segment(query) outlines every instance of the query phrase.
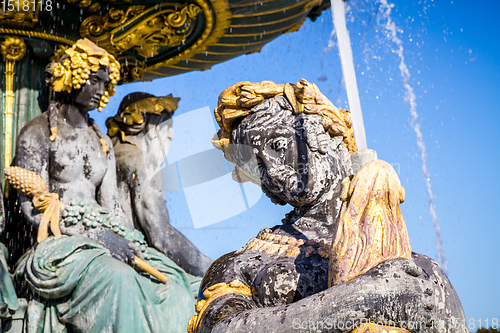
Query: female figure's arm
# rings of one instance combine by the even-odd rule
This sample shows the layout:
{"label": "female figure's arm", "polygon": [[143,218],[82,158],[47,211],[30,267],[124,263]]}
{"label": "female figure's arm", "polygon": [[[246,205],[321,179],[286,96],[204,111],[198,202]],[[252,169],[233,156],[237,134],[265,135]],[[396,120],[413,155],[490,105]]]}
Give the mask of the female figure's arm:
{"label": "female figure's arm", "polygon": [[150,245],[165,254],[177,263],[183,269],[190,274],[198,276],[203,276],[212,262],[212,260],[203,254],[180,232],[169,223],[169,216],[166,204],[166,199],[163,192],[151,186],[144,162],[144,158],[142,154],[133,161],[126,162],[133,168],[127,171],[135,174],[135,178],[130,174],[126,175],[126,181],[128,185],[130,193],[130,204],[140,226],[146,237]]}
{"label": "female figure's arm", "polygon": [[[49,144],[53,144],[48,139],[49,135],[48,124],[42,123],[45,118],[41,117],[37,117],[25,126],[21,131],[17,139],[15,157],[12,165],[21,167],[37,174],[44,180],[46,184],[49,184]],[[38,227],[42,214],[33,205],[32,198],[26,196],[19,192],[19,199],[23,214],[29,222]]]}
{"label": "female figure's arm", "polygon": [[119,202],[117,187],[116,169],[116,165],[113,146],[108,136],[102,135],[109,150],[106,154],[106,164],[102,166],[107,169],[103,178],[101,185],[98,187],[96,195],[96,201],[103,207],[108,209],[119,219],[123,226],[134,230],[133,222],[126,217]]}
{"label": "female figure's arm", "polygon": [[[425,278],[423,274],[413,267],[414,262],[404,259],[397,259],[383,263],[353,280],[333,287],[293,303],[281,306],[257,308],[250,295],[243,292],[234,292],[207,299],[208,306],[203,309],[198,325],[193,324],[194,332],[284,332],[299,331],[330,332],[350,332],[362,323],[381,321],[396,327],[402,327],[410,322],[418,322],[420,326],[409,328],[410,332],[437,332],[437,327],[431,327],[435,320],[433,311],[435,299],[432,295],[435,287]],[[211,279],[205,275],[204,284],[206,279]]]}

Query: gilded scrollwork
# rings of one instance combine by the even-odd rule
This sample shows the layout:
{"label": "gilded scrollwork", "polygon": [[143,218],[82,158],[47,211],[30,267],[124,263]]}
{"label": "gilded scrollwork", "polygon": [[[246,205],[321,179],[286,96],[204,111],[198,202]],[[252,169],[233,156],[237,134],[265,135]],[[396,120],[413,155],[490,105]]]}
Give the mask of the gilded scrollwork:
{"label": "gilded scrollwork", "polygon": [[195,22],[202,9],[197,4],[187,4],[176,9],[170,4],[162,4],[149,8],[142,6],[131,6],[126,9],[112,8],[104,15],[96,15],[88,17],[82,24],[80,28],[80,35],[94,41],[116,56],[132,49],[139,55],[146,58],[157,56],[161,47],[175,47],[183,44],[194,30]]}
{"label": "gilded scrollwork", "polygon": [[[199,38],[191,45],[176,56],[170,57],[166,60],[159,62],[147,67],[145,71],[151,73],[165,66],[174,66],[181,61],[188,60],[195,56],[197,54],[206,52],[208,47],[215,44],[228,30],[231,24],[232,13],[229,8],[229,0],[212,0],[209,2],[205,0],[196,0],[197,4],[201,7],[205,20],[204,30]],[[204,69],[209,69],[209,67]]]}

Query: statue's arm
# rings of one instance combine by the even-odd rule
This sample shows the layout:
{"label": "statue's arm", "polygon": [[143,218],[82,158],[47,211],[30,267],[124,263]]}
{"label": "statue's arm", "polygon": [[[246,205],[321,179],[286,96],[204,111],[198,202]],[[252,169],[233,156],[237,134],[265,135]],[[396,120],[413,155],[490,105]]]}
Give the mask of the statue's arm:
{"label": "statue's arm", "polygon": [[105,138],[107,146],[108,144],[109,150],[107,153],[107,169],[101,184],[98,188],[96,195],[97,202],[103,207],[108,209],[121,221],[122,225],[130,229],[134,229],[133,224],[126,216],[119,202],[118,193],[116,173],[116,168],[115,157],[113,147],[109,138]]}
{"label": "statue's arm", "polygon": [[[28,123],[21,131],[17,139],[15,157],[12,163],[13,166],[18,166],[33,172],[40,176],[48,186],[49,183],[49,145],[53,143],[48,140],[48,124],[47,129],[43,128],[43,124],[38,124],[39,118],[35,118],[32,122]],[[42,214],[34,206],[32,202],[32,198],[26,196],[19,192],[19,200],[23,214],[29,222],[38,227]]]}
{"label": "statue's arm", "polygon": [[[51,145],[57,145],[57,143],[49,140],[50,134],[47,127],[49,127],[43,114],[35,118],[22,129],[17,139],[16,148],[16,153],[12,165],[20,167],[33,172],[40,176],[48,186],[49,191],[55,191],[50,186],[50,160],[49,162]],[[42,215],[34,206],[32,202],[32,198],[25,195],[18,191],[19,201],[24,217],[32,224],[38,228]],[[61,233],[67,235],[72,235],[82,233],[79,227],[71,227],[67,228],[64,224],[59,224]]]}
{"label": "statue's arm", "polygon": [[257,308],[250,297],[235,293],[225,295],[213,300],[203,312],[198,332],[290,332],[349,332],[362,323],[382,321],[400,328],[410,322],[422,324],[407,329],[411,332],[438,332],[438,327],[427,326],[436,321],[432,310],[435,300],[432,294],[434,286],[421,275],[415,277],[415,272],[407,273],[407,259],[398,259],[389,265],[383,263],[365,274],[353,280],[333,287],[293,303],[284,306]]}
{"label": "statue's arm", "polygon": [[180,232],[169,223],[169,217],[164,193],[152,187],[150,183],[144,168],[137,168],[135,180],[130,176],[129,182],[132,208],[150,245],[166,255],[173,260],[188,273],[198,276],[203,276],[212,262],[212,260],[204,255]]}

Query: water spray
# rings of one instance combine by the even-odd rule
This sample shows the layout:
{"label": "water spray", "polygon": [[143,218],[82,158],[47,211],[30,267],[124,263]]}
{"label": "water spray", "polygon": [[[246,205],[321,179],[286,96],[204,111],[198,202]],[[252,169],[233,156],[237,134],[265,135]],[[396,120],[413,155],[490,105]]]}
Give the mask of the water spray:
{"label": "water spray", "polygon": [[395,24],[392,20],[390,14],[394,5],[387,2],[387,0],[380,0],[383,18],[386,20],[384,27],[388,32],[391,40],[398,48],[392,51],[397,54],[400,60],[399,67],[403,80],[404,87],[406,91],[405,100],[409,102],[410,106],[410,111],[412,118],[410,123],[416,135],[417,143],[421,153],[422,167],[422,171],[426,185],[427,192],[429,197],[429,204],[430,214],[433,222],[438,258],[439,263],[443,270],[447,273],[447,260],[442,245],[441,233],[434,204],[434,196],[431,184],[431,177],[427,169],[427,156],[426,147],[420,127],[420,123],[417,121],[418,115],[416,108],[416,96],[412,88],[409,83],[410,79],[410,73],[408,68],[405,63],[403,48],[403,43],[401,39],[397,37],[397,29]]}
{"label": "water spray", "polygon": [[[346,24],[346,20],[344,0],[331,0],[332,19],[337,36],[344,80],[346,88],[349,105],[352,116],[354,132],[359,152],[354,153],[351,157],[353,168],[355,174],[364,164],[373,159],[377,159],[376,152],[367,148],[366,136],[356,79],[350,39]],[[426,146],[420,128],[420,124],[417,120],[418,116],[416,109],[416,96],[412,88],[409,83],[410,77],[409,70],[405,63],[404,58],[402,40],[397,37],[397,29],[390,16],[393,5],[388,3],[387,0],[379,0],[381,4],[381,8],[383,12],[383,17],[386,21],[384,27],[389,33],[391,41],[396,44],[398,48],[392,52],[397,54],[400,60],[399,67],[401,73],[406,94],[405,100],[409,102],[410,106],[411,120],[411,125],[417,137],[417,144],[421,152],[422,170],[429,199],[429,205],[430,213],[433,223],[439,263],[445,272],[447,272],[447,260],[442,245],[441,233],[434,204],[434,196],[431,184],[431,178],[426,166],[427,160]]]}

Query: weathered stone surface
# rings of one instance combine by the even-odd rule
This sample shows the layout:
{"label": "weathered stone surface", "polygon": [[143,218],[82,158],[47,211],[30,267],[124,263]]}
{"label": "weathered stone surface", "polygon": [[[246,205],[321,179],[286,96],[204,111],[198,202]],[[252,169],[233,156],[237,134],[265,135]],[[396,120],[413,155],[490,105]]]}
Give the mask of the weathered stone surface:
{"label": "weathered stone surface", "polygon": [[[222,256],[213,263],[202,281],[197,309],[198,315],[190,320],[189,332],[350,332],[361,324],[382,322],[411,332],[467,332],[465,318],[458,296],[440,267],[429,257],[411,252],[405,227],[399,207],[404,200],[404,191],[394,170],[385,162],[374,163],[357,178],[349,179],[352,174],[350,157],[346,147],[352,148],[352,142],[346,142],[334,132],[327,136],[321,112],[310,114],[295,111],[292,97],[276,96],[265,100],[251,108],[244,117],[219,133],[219,144],[224,150],[226,157],[236,163],[248,178],[262,185],[262,189],[275,203],[292,205],[295,209],[284,218],[282,225],[264,229],[242,249]],[[380,257],[365,261],[369,266],[357,267],[358,273],[328,288],[329,266],[345,253],[354,268],[358,259],[357,254],[363,246],[373,246],[371,255]],[[215,286],[237,280],[252,291],[251,296],[237,291],[222,295],[205,295],[205,291]],[[327,104],[312,85],[304,83],[303,90],[314,97],[302,103],[311,103],[311,110]],[[373,224],[375,232],[367,234],[353,234],[364,223]],[[258,162],[256,166],[246,163],[248,151],[253,151]],[[354,240],[331,251],[329,247],[345,239]],[[224,114],[224,100],[219,99],[218,114]],[[276,248],[277,244],[288,246],[283,252]],[[230,146],[227,141],[227,130],[231,130]],[[234,90],[234,100],[238,100],[238,90]],[[226,125],[221,117],[220,125]],[[315,105],[319,99],[323,104]],[[287,243],[291,239],[295,246]],[[397,251],[391,252],[394,245]],[[294,253],[288,252],[295,247]]]}

